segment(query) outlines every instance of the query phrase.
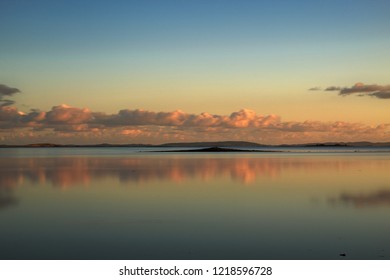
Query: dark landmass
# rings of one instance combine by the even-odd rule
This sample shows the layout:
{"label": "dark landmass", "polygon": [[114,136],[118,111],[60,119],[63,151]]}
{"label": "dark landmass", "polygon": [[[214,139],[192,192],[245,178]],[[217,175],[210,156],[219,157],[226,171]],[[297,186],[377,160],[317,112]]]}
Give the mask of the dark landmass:
{"label": "dark landmass", "polygon": [[153,151],[150,152],[169,152],[173,153],[182,152],[188,153],[189,152],[281,152],[283,151],[265,150],[254,150],[240,149],[228,148],[214,147],[210,147],[208,148],[191,149],[181,150],[169,150]]}
{"label": "dark landmass", "polygon": [[26,147],[59,147],[63,146],[63,145],[48,143],[36,143],[32,144],[26,145]]}
{"label": "dark landmass", "polygon": [[265,145],[252,142],[242,141],[219,141],[217,142],[193,142],[173,143],[168,143],[159,145],[157,146],[166,147],[264,147],[268,145]]}
{"label": "dark landmass", "polygon": [[361,141],[363,142],[335,142],[315,143],[298,144],[294,145],[280,145],[278,146],[297,147],[390,147],[390,142],[367,142]]}
{"label": "dark landmass", "polygon": [[163,147],[206,147],[204,148],[217,147],[223,148],[230,147],[300,147],[390,147],[390,142],[336,142],[316,143],[294,144],[270,145],[266,145],[252,142],[240,141],[220,141],[216,142],[191,142],[169,143],[162,144],[158,145],[144,144],[111,144],[107,143],[87,145],[69,144],[38,143],[23,145],[5,145],[7,144],[0,145],[0,148],[19,148],[23,147],[30,148],[37,148],[68,147],[86,147],[84,148],[93,147]]}

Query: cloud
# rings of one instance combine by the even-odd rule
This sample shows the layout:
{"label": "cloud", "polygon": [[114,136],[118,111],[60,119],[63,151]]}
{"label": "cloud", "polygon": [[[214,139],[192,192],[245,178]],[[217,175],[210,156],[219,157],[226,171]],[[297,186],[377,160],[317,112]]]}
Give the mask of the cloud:
{"label": "cloud", "polygon": [[1,107],[10,106],[14,104],[15,102],[15,101],[7,99],[0,99],[0,105]]}
{"label": "cloud", "polygon": [[0,84],[0,97],[7,96],[11,96],[15,94],[16,93],[20,93],[20,90],[16,88],[12,88],[7,86],[3,84]]}
{"label": "cloud", "polygon": [[357,123],[341,122],[305,121],[301,122],[289,121],[282,121],[279,115],[261,115],[250,109],[242,109],[227,115],[221,115],[205,112],[198,114],[191,114],[179,110],[168,112],[157,112],[139,109],[124,109],[112,114],[108,114],[101,112],[94,112],[87,108],[78,108],[63,104],[54,107],[47,111],[32,110],[26,113],[18,111],[16,107],[12,106],[0,107],[0,141],[4,143],[19,143],[44,142],[50,141],[58,143],[97,143],[101,142],[122,143],[160,143],[170,141],[205,141],[238,140],[259,142],[271,144],[284,143],[296,143],[326,141],[388,141],[390,130],[390,123],[384,123],[374,126]]}
{"label": "cloud", "polygon": [[9,106],[15,103],[14,101],[7,99],[3,99],[4,96],[11,96],[17,93],[20,93],[20,90],[16,88],[12,88],[7,86],[8,85],[0,84],[0,107],[7,106]]}
{"label": "cloud", "polygon": [[310,91],[318,91],[322,90],[321,87],[313,87],[308,89]]}
{"label": "cloud", "polygon": [[65,104],[60,105],[52,107],[50,111],[45,114],[44,119],[47,124],[71,124],[69,125],[78,124],[84,124],[89,122],[92,118],[92,114],[90,110],[85,108],[82,109],[69,106]]}
{"label": "cloud", "polygon": [[380,92],[375,92],[368,94],[371,96],[372,96],[382,99],[390,99],[390,91],[378,91]]}
{"label": "cloud", "polygon": [[331,86],[329,87],[328,87],[324,90],[327,91],[337,91],[341,90],[341,87]]}
{"label": "cloud", "polygon": [[123,129],[120,133],[123,135],[131,135],[133,136],[138,135],[142,133],[142,131],[138,129]]}
{"label": "cloud", "polygon": [[367,85],[363,83],[356,83],[356,84],[350,87],[343,87],[331,86],[326,88],[325,91],[338,91],[340,96],[347,96],[352,94],[356,94],[361,97],[364,96],[370,96],[375,97],[381,99],[390,99],[390,85],[381,85],[373,84]]}
{"label": "cloud", "polygon": [[18,111],[16,107],[8,106],[0,106],[0,129],[12,128],[19,127],[19,125],[20,121],[25,114],[21,112]]}
{"label": "cloud", "polygon": [[155,112],[137,109],[135,110],[124,109],[119,111],[117,114],[107,115],[103,113],[94,113],[92,124],[103,125],[108,127],[127,126],[137,126],[146,125],[165,126],[188,127],[224,127],[229,128],[260,127],[266,126],[279,121],[279,117],[275,115],[267,115],[269,116],[257,115],[254,111],[247,109],[243,109],[237,112],[233,112],[229,116],[223,115],[215,115],[205,112],[198,114],[189,114],[179,110],[168,112]]}
{"label": "cloud", "polygon": [[377,91],[379,92],[388,91],[390,90],[390,85],[384,86],[382,86],[374,84],[370,85],[366,85],[362,83],[356,83],[355,85],[349,88],[348,87],[344,88],[341,89],[339,94],[342,95],[347,95],[357,93],[371,93]]}

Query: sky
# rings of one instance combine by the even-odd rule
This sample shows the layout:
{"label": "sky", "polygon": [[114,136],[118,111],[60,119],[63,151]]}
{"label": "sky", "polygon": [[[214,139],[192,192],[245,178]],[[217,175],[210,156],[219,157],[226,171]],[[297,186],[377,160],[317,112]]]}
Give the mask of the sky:
{"label": "sky", "polygon": [[46,1],[0,0],[0,138],[0,144],[22,144],[42,142],[90,144],[107,142],[114,143],[149,143],[238,140],[270,144],[341,141],[364,141],[383,142],[390,141],[390,18],[388,14],[390,2],[386,0],[268,1],[231,0],[197,1],[121,1]]}

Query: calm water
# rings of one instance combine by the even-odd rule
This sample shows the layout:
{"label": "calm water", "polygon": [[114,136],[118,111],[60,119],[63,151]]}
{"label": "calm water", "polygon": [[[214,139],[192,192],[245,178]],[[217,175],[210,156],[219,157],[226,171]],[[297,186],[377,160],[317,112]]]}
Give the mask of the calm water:
{"label": "calm water", "polygon": [[117,148],[51,149],[0,149],[0,259],[390,259],[390,154],[382,152],[361,152],[322,153],[314,150],[309,153],[208,153],[204,154],[178,153],[141,153],[136,149]]}

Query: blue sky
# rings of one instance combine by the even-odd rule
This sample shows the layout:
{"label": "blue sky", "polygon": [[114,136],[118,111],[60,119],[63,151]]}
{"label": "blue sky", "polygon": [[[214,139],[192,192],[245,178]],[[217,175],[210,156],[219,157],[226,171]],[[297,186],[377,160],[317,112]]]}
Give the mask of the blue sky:
{"label": "blue sky", "polygon": [[228,46],[239,48],[252,44],[299,43],[306,42],[310,47],[315,40],[320,43],[333,42],[348,44],[360,43],[381,37],[388,42],[390,20],[388,16],[390,5],[388,1],[213,1],[17,1],[4,1],[0,3],[2,11],[1,26],[3,41],[1,50],[11,52],[26,51],[38,54],[47,51],[64,52],[96,50],[144,49],[199,48],[224,48]]}

